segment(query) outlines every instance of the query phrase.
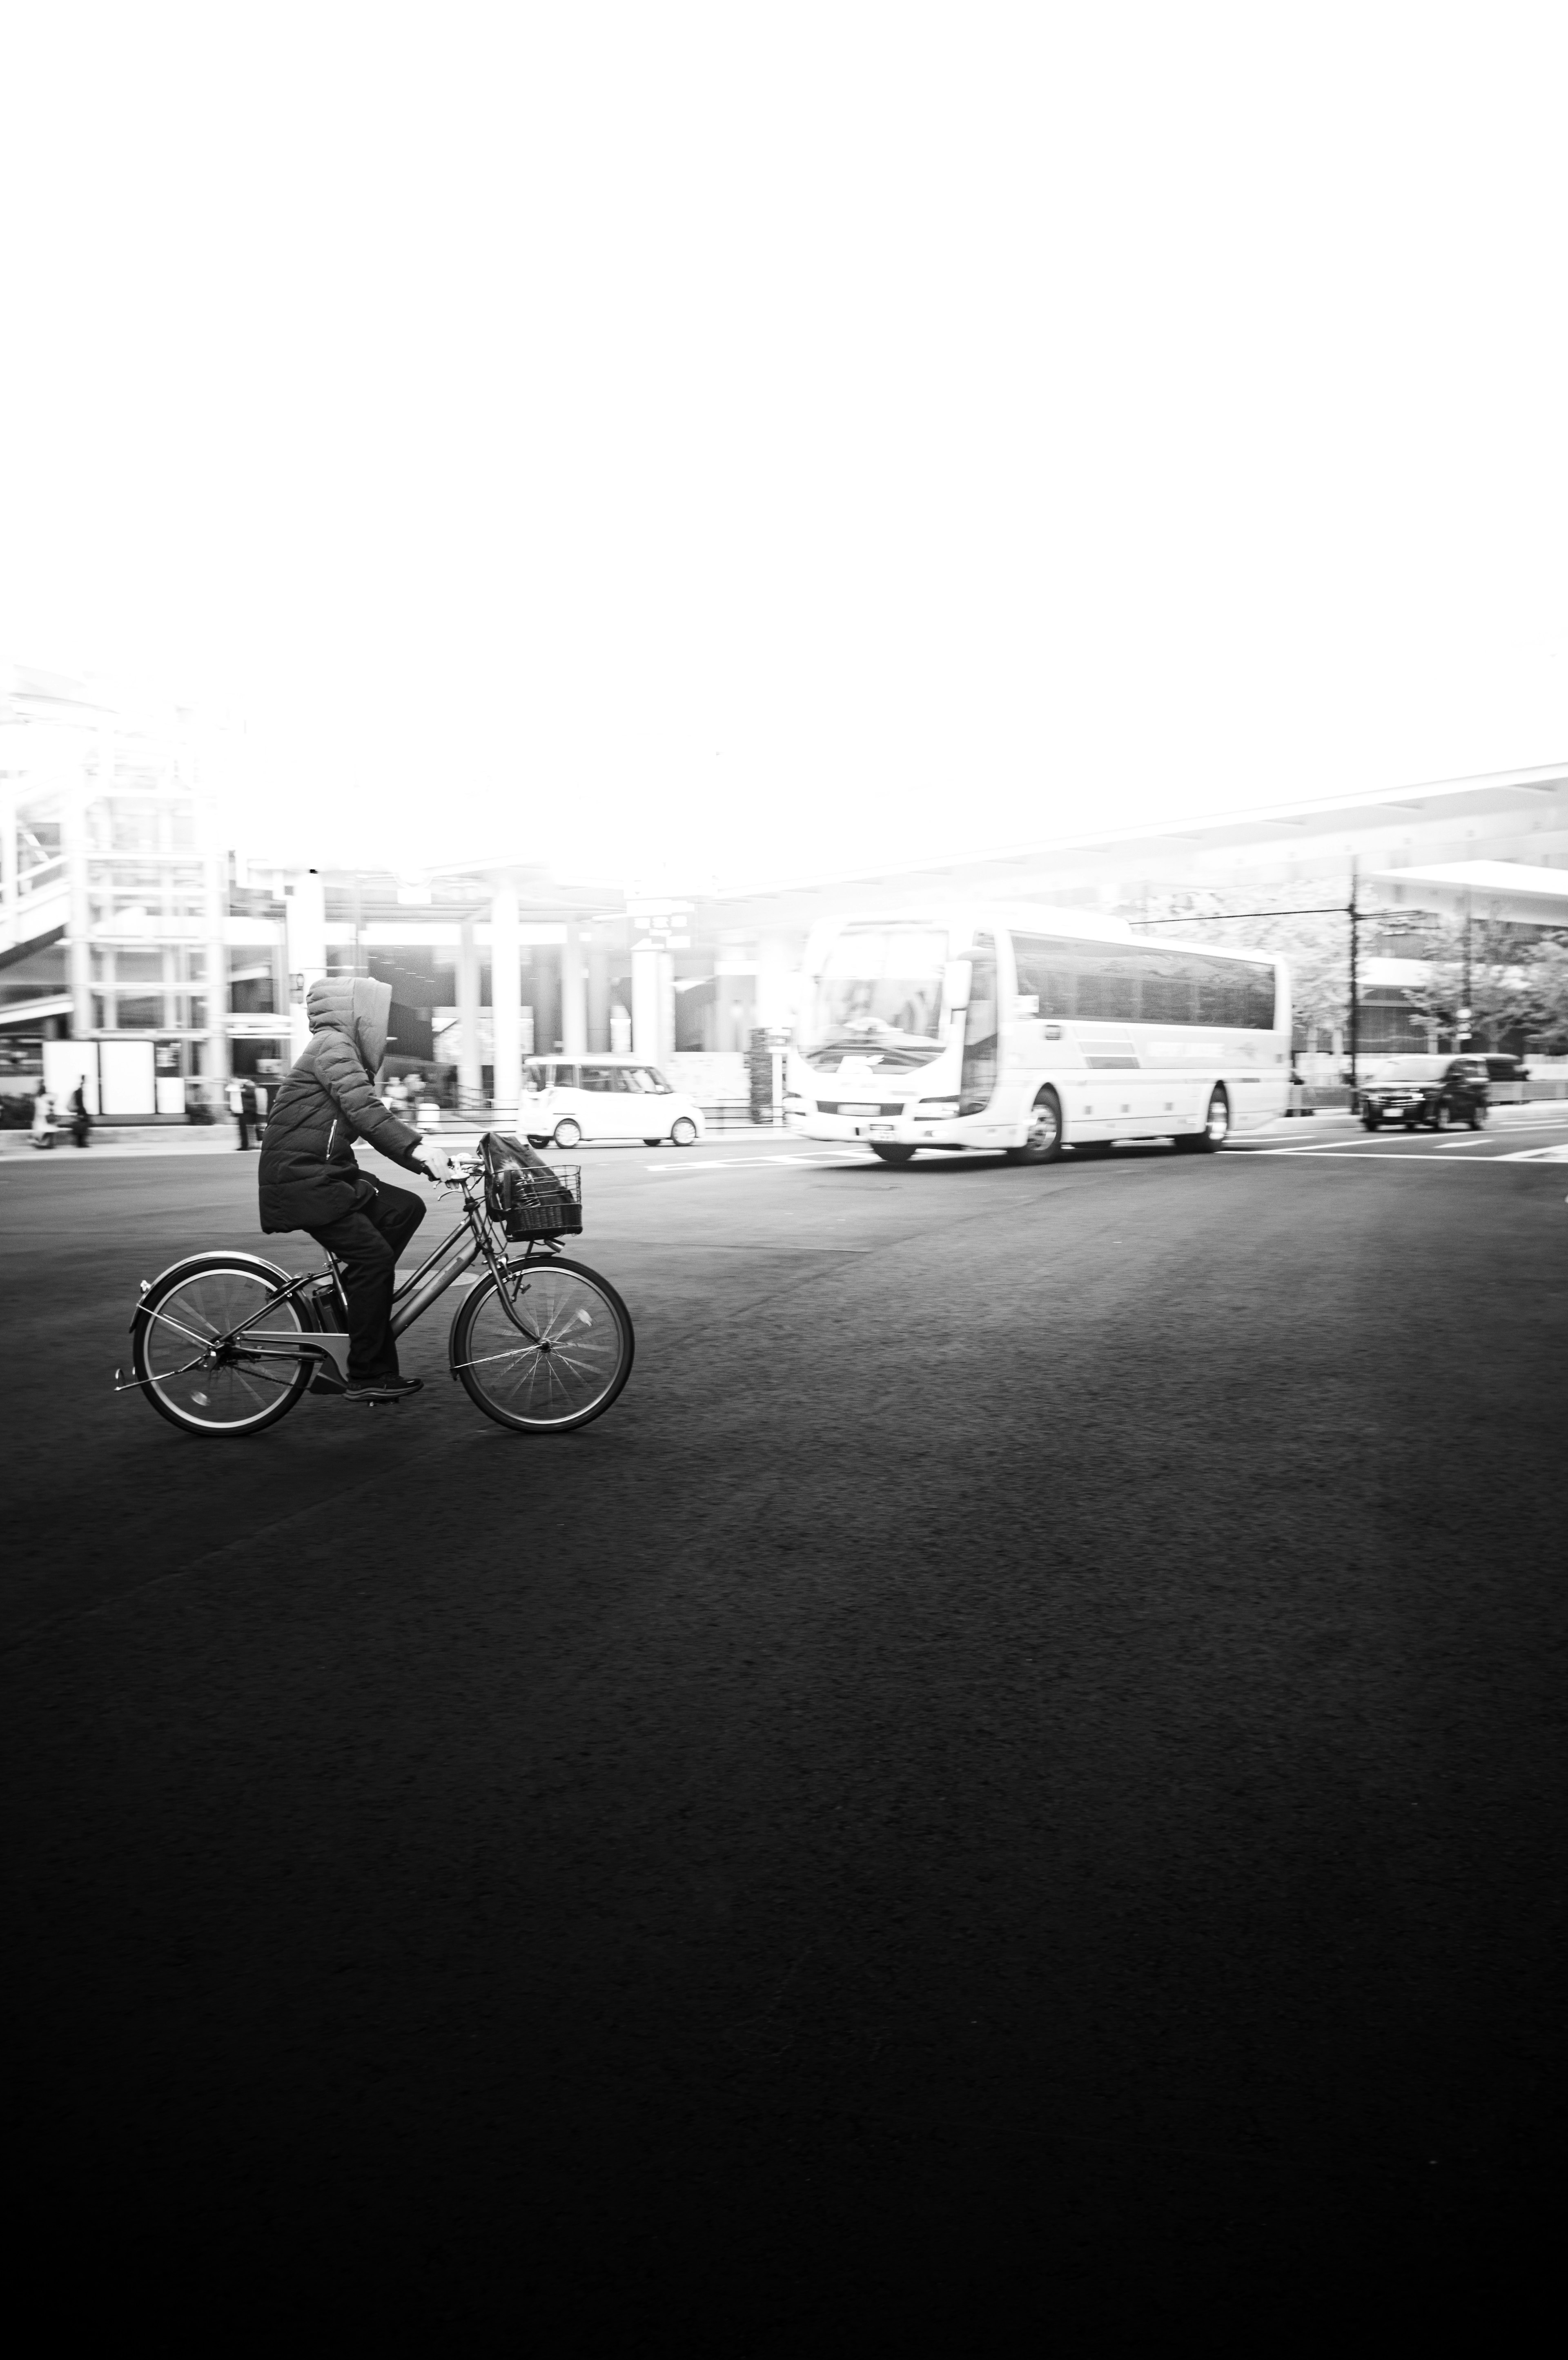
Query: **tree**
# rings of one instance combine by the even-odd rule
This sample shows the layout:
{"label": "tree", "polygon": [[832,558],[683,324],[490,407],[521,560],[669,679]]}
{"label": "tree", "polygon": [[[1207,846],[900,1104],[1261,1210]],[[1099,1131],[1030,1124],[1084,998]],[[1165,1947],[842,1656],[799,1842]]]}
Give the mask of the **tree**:
{"label": "tree", "polygon": [[1526,1021],[1544,1054],[1563,1054],[1568,1050],[1568,936],[1557,935],[1541,940],[1530,958],[1527,977],[1529,1010]]}
{"label": "tree", "polygon": [[1531,1021],[1539,946],[1534,931],[1486,915],[1459,919],[1427,919],[1421,928],[1422,948],[1405,954],[1424,958],[1427,971],[1421,981],[1408,988],[1410,1004],[1440,1029],[1472,1045],[1495,1045],[1507,1031]]}

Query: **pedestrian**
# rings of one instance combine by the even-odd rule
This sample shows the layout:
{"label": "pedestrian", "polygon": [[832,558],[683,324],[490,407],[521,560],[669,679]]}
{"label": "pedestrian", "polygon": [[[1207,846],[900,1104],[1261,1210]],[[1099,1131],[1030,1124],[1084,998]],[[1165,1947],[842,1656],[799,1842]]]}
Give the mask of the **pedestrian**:
{"label": "pedestrian", "polygon": [[310,1040],[275,1098],[261,1150],[258,1175],[261,1227],[269,1233],[302,1229],[331,1252],[343,1270],[349,1310],[348,1398],[365,1401],[395,1400],[419,1389],[419,1380],[401,1377],[389,1326],[397,1258],[423,1218],[425,1207],[415,1194],[374,1179],[358,1166],[353,1150],[357,1136],[391,1160],[430,1179],[445,1178],[448,1158],[395,1116],[376,1094],[374,1078],[386,1055],[391,987],[368,978],[338,975],[313,982],[306,998]]}
{"label": "pedestrian", "polygon": [[87,1077],[83,1073],[70,1096],[68,1102],[73,1144],[77,1149],[84,1149],[89,1145],[93,1119],[87,1101],[85,1086]]}
{"label": "pedestrian", "polygon": [[408,1120],[409,1099],[408,1087],[402,1075],[395,1075],[388,1080],[384,1095],[386,1102],[392,1113],[400,1120]]}
{"label": "pedestrian", "polygon": [[41,1083],[34,1100],[31,1126],[32,1145],[37,1149],[52,1150],[55,1144],[57,1127],[52,1096]]}
{"label": "pedestrian", "polygon": [[254,1086],[248,1077],[236,1078],[228,1085],[228,1107],[237,1121],[239,1152],[249,1152],[251,1146],[250,1129],[257,1120],[256,1097]]}

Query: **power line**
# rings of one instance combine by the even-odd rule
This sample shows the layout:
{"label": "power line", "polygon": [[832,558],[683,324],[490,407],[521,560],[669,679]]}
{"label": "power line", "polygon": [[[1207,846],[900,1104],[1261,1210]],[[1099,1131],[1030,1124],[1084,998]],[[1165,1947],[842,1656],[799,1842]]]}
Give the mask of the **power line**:
{"label": "power line", "polygon": [[1221,920],[1236,920],[1267,917],[1291,917],[1309,914],[1358,915],[1352,903],[1343,904],[1321,905],[1301,909],[1214,912],[1190,912],[1179,917],[1151,918],[1132,918],[1127,923],[1145,926],[1206,923]]}

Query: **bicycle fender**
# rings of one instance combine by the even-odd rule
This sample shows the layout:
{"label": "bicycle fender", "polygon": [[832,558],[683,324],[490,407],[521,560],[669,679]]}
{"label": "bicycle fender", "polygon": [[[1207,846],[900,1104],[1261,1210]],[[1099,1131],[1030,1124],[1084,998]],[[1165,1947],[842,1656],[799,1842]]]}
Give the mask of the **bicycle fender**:
{"label": "bicycle fender", "polygon": [[222,1263],[244,1262],[282,1285],[288,1284],[294,1274],[256,1255],[236,1251],[214,1250],[209,1252],[189,1255],[166,1268],[154,1278],[138,1282],[139,1300],[134,1310],[129,1328],[134,1332],[139,1320],[147,1317],[147,1300],[168,1282],[197,1271],[216,1260]]}

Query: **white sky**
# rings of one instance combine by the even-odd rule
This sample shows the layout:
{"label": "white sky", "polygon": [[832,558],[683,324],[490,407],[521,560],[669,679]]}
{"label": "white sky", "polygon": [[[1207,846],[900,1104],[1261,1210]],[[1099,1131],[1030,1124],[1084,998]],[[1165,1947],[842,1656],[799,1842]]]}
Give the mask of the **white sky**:
{"label": "white sky", "polygon": [[441,858],[515,847],[603,877],[795,874],[1216,806],[1549,761],[1568,754],[1568,392],[1562,122],[1568,21],[1560,6],[1310,5],[233,5],[9,9],[1,43],[0,643],[19,661],[106,666],[231,702],[250,717],[264,781],[252,839],[330,858]]}

